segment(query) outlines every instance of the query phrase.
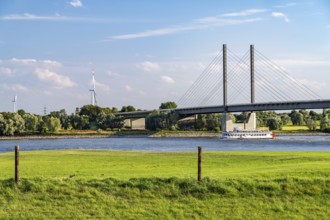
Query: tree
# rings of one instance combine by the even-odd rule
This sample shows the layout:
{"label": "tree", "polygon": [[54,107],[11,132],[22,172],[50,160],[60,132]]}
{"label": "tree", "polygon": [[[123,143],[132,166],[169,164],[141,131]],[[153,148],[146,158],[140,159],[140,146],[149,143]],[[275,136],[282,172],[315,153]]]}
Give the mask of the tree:
{"label": "tree", "polygon": [[84,115],[88,116],[90,121],[93,122],[91,121],[95,122],[97,117],[100,112],[102,112],[102,111],[101,107],[97,106],[90,105],[87,105],[83,106],[80,110],[79,115]]}
{"label": "tree", "polygon": [[132,112],[136,111],[136,108],[133,106],[129,105],[127,106],[122,106],[121,112]]}
{"label": "tree", "polygon": [[124,122],[125,118],[121,116],[116,116],[113,114],[108,114],[107,116],[106,114],[105,122],[105,126],[108,128],[112,128],[110,129],[117,128],[123,128],[124,126]]}
{"label": "tree", "polygon": [[309,116],[314,120],[321,120],[322,116],[322,114],[318,114],[318,113],[312,110],[309,112]]}
{"label": "tree", "polygon": [[159,110],[155,110],[147,116],[145,120],[146,122],[146,127],[147,129],[155,131],[156,130],[169,129],[173,129],[173,127],[176,127],[177,123],[179,118],[177,113],[175,112],[170,111],[166,112],[160,112]]}
{"label": "tree", "polygon": [[103,112],[99,113],[96,119],[96,123],[98,127],[98,128],[105,129],[106,127],[105,125],[106,113],[102,111]]}
{"label": "tree", "polygon": [[90,124],[90,120],[88,116],[86,115],[81,115],[78,119],[78,129],[89,129]]}
{"label": "tree", "polygon": [[25,122],[23,118],[17,113],[3,113],[1,114],[0,115],[0,132],[2,135],[11,136],[15,134],[19,134],[20,132],[24,131],[25,127]]}
{"label": "tree", "polygon": [[234,118],[235,116],[235,120],[232,121],[238,123],[243,123],[247,122],[248,118],[248,114],[247,112],[243,112],[240,114],[233,114]]}
{"label": "tree", "polygon": [[26,113],[23,109],[19,109],[17,112],[19,115],[23,117]]}
{"label": "tree", "polygon": [[54,117],[59,119],[61,123],[61,127],[64,129],[68,129],[68,128],[72,127],[71,124],[70,119],[65,110],[66,109],[61,109],[60,111],[56,111],[50,112],[50,116]]}
{"label": "tree", "polygon": [[46,134],[49,130],[49,132],[56,132],[60,130],[61,128],[61,123],[59,118],[50,116],[44,116],[43,118],[44,126],[46,126],[47,130],[46,129]]}
{"label": "tree", "polygon": [[108,114],[112,113],[112,109],[108,107],[104,108],[102,108],[102,112],[106,114]]}
{"label": "tree", "polygon": [[112,107],[112,113],[115,113],[119,112],[118,108],[114,107]]}
{"label": "tree", "polygon": [[276,116],[278,117],[271,118],[267,120],[267,128],[268,126],[270,130],[282,130],[282,127],[283,125],[281,120],[280,117]]}
{"label": "tree", "polygon": [[320,130],[323,131],[327,131],[330,127],[330,121],[327,114],[323,114],[323,115],[320,122]]}
{"label": "tree", "polygon": [[315,131],[318,125],[317,121],[313,119],[311,118],[313,117],[309,117],[307,120],[306,124],[309,129],[309,130],[314,131]]}
{"label": "tree", "polygon": [[302,113],[298,112],[294,110],[290,113],[290,117],[293,125],[303,125],[304,122]]}
{"label": "tree", "polygon": [[177,104],[175,102],[169,101],[168,102],[162,103],[161,104],[159,108],[160,109],[173,109],[177,108]]}
{"label": "tree", "polygon": [[78,130],[85,129],[89,129],[89,123],[90,125],[89,118],[87,115],[72,114],[70,117],[70,121],[73,128],[76,129],[80,129]]}
{"label": "tree", "polygon": [[300,109],[302,110],[298,110],[300,111],[298,112],[302,114],[304,123],[306,124],[309,117],[309,112],[307,110],[303,109]]}
{"label": "tree", "polygon": [[220,131],[221,123],[222,119],[221,114],[207,114],[206,117],[206,126],[207,130],[212,131],[212,130],[216,131]]}
{"label": "tree", "polygon": [[290,116],[287,114],[285,113],[280,116],[280,117],[283,125],[287,125],[291,120]]}
{"label": "tree", "polygon": [[28,131],[37,131],[39,122],[40,120],[36,115],[28,114],[24,114],[23,118],[25,122],[25,129]]}
{"label": "tree", "polygon": [[256,113],[257,121],[257,126],[259,127],[263,127],[267,126],[268,120],[276,117],[277,116],[276,112],[272,111],[266,112],[260,111],[262,112],[258,112]]}
{"label": "tree", "polygon": [[199,130],[203,130],[206,129],[207,122],[206,119],[206,115],[204,114],[201,114],[197,115],[197,117],[195,123],[195,129]]}

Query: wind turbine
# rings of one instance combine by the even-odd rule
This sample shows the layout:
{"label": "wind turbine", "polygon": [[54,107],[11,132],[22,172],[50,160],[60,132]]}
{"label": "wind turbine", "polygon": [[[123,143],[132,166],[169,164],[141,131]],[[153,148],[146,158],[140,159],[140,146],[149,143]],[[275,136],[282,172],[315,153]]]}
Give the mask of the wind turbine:
{"label": "wind turbine", "polygon": [[12,100],[13,104],[13,111],[15,114],[16,111],[16,106],[17,108],[16,104],[17,100],[17,95],[15,95],[13,101]]}
{"label": "wind turbine", "polygon": [[89,90],[91,93],[91,103],[93,106],[97,105],[96,95],[95,84],[95,74],[93,69],[92,74],[92,78],[93,88]]}

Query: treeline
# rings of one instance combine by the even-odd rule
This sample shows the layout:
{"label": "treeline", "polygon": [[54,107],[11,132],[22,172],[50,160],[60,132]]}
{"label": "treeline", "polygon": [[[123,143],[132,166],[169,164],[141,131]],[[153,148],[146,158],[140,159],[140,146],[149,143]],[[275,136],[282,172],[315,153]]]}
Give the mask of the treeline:
{"label": "treeline", "polygon": [[320,131],[326,132],[330,132],[330,123],[329,118],[330,114],[330,110],[324,109],[322,113],[318,113],[312,110],[310,111],[302,109],[298,111],[293,110],[289,113],[264,112],[257,112],[257,125],[261,127],[268,127],[272,130],[281,130],[283,126],[291,124],[295,126],[307,126],[309,130],[314,131],[320,126]]}
{"label": "treeline", "polygon": [[[58,132],[60,129],[67,130],[95,130],[99,129],[103,130],[120,129],[124,127],[124,118],[121,116],[116,116],[115,113],[122,112],[133,112],[138,110],[133,106],[123,106],[120,111],[116,108],[102,108],[98,106],[86,105],[80,108],[76,108],[76,111],[69,116],[64,109],[51,112],[47,115],[43,116],[28,113],[21,109],[16,113],[10,113],[6,112],[0,113],[0,135],[10,136],[22,133],[38,133],[42,134]],[[214,114],[204,114],[198,115],[188,118],[181,118],[174,110],[177,106],[175,102],[165,102],[160,105],[159,110],[155,110],[147,116],[145,121],[146,125],[146,129],[153,131],[164,130],[193,130],[214,131],[218,132],[221,130],[222,114],[218,113]],[[283,126],[290,124],[300,126],[307,126],[310,130],[314,131],[318,129],[325,132],[330,132],[330,110],[323,110],[322,114],[314,111],[300,110],[298,111],[294,110],[289,113],[277,113],[273,111],[269,112],[256,112],[257,118],[257,127],[267,127],[272,130],[281,130]],[[229,114],[233,122],[242,123],[248,121],[248,113],[243,113],[239,114]],[[159,111],[162,109],[169,109],[164,111]]]}
{"label": "treeline", "polygon": [[[202,114],[194,116],[194,118],[185,119],[181,119],[177,113],[173,111],[163,112],[157,110],[146,116],[146,128],[153,131],[162,130],[194,130],[215,131],[219,132],[221,130],[222,114],[218,113],[214,114]],[[323,110],[322,114],[314,111],[300,110],[299,111],[293,110],[289,113],[277,113],[273,111],[267,112],[256,112],[257,120],[257,127],[267,127],[271,130],[282,130],[282,127],[286,125],[307,126],[311,131],[315,131],[319,126],[319,130],[325,132],[330,132],[330,110]],[[249,114],[247,113],[243,113],[239,114],[230,114],[232,121],[236,123],[242,123],[247,122]]]}
{"label": "treeline", "polygon": [[[0,113],[0,135],[10,136],[19,134],[24,132],[29,133],[37,133],[44,134],[52,132],[56,132],[62,129],[66,130],[70,130],[74,129],[78,130],[97,129],[107,129],[122,128],[124,125],[124,117],[115,116],[114,114],[120,111],[116,108],[102,108],[98,106],[86,105],[76,109],[75,113],[68,115],[64,109],[57,111],[50,112],[48,115],[43,116],[27,113],[21,109],[16,113],[8,113],[6,112]],[[122,112],[137,111],[133,106],[123,106],[121,110]]]}

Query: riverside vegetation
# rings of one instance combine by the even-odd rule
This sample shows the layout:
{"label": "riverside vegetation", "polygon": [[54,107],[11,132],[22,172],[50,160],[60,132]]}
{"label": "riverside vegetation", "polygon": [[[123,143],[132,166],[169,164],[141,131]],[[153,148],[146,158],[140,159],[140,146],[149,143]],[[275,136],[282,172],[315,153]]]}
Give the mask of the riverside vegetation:
{"label": "riverside vegetation", "polygon": [[20,169],[21,179],[17,186],[13,182],[13,153],[0,154],[0,218],[24,218],[57,219],[71,218],[78,219],[94,218],[113,219],[328,219],[330,215],[330,152],[293,153],[251,152],[203,152],[203,178],[201,183],[197,183],[197,152],[171,153],[109,151],[69,150],[63,151],[41,151],[21,152]]}
{"label": "riverside vegetation", "polygon": [[[94,130],[100,133],[121,130],[125,129],[124,118],[115,114],[120,111],[116,108],[102,108],[98,106],[87,105],[76,109],[75,113],[68,115],[64,109],[58,111],[50,112],[50,114],[42,116],[28,113],[21,109],[16,113],[12,113],[4,112],[0,113],[0,136],[6,136],[29,135],[50,134],[54,134],[65,131],[83,133],[87,130]],[[175,102],[168,102],[160,104],[160,109],[170,109],[166,111],[155,110],[146,117],[146,129],[150,131],[170,130],[173,131],[211,131],[220,132],[222,118],[221,114],[215,114],[197,115],[196,118],[181,119],[178,114],[170,110],[176,108]],[[321,114],[314,111],[300,110],[298,111],[294,110],[289,113],[263,112],[257,112],[257,121],[258,127],[266,127],[272,130],[283,130],[283,127],[292,125],[306,128],[311,131],[315,131],[330,132],[330,110],[324,110]],[[241,123],[247,120],[247,113],[240,114],[231,114],[232,120]],[[129,112],[136,111],[136,107],[130,106],[123,106],[120,112]]]}

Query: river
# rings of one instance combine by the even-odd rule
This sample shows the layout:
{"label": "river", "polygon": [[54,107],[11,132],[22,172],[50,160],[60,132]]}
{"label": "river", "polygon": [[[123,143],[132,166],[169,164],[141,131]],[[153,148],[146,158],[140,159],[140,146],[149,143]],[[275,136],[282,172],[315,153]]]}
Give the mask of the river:
{"label": "river", "polygon": [[203,150],[212,151],[264,151],[273,152],[280,151],[284,152],[293,151],[317,151],[321,152],[330,151],[330,136],[283,136],[270,140],[225,140],[214,138],[149,138],[145,137],[137,138],[120,137],[100,138],[85,138],[63,139],[48,139],[26,140],[0,140],[0,152],[8,152],[13,151],[15,145],[19,145],[21,150],[25,151],[36,150],[48,150],[71,149],[97,149],[118,150],[141,151],[171,152],[190,151],[195,151],[198,146],[203,146]]}

